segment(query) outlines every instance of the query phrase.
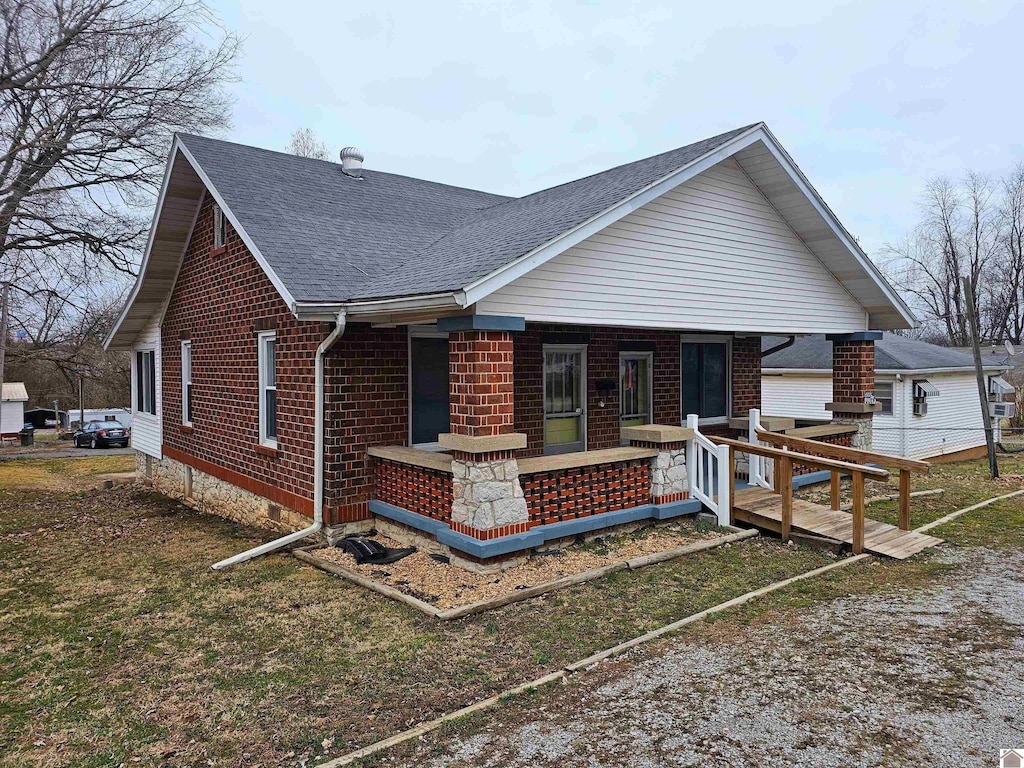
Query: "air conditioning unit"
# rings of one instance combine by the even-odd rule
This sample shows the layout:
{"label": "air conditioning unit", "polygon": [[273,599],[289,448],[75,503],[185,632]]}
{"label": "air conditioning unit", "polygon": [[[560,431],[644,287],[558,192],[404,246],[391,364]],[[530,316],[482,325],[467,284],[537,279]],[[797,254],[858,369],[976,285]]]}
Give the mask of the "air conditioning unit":
{"label": "air conditioning unit", "polygon": [[1002,402],[989,402],[989,414],[994,418],[1012,418],[1016,413],[1016,403]]}

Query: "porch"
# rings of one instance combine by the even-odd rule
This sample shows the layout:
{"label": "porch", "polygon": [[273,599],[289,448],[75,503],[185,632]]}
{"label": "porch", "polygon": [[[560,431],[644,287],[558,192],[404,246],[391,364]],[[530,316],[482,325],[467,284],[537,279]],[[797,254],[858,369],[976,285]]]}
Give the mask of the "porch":
{"label": "porch", "polygon": [[[744,487],[750,474],[745,452],[730,464],[727,447],[710,442],[716,438],[748,439],[751,413],[758,427],[842,446],[854,446],[870,439],[871,404],[864,398],[873,380],[872,335],[864,332],[835,337],[838,379],[835,423],[799,429],[792,420],[760,415],[760,335],[526,323],[522,318],[463,315],[439,318],[433,325],[408,326],[408,443],[368,444],[365,450],[370,474],[367,513],[437,542],[466,560],[486,562],[619,526],[707,511],[723,526],[733,523],[733,486]],[[799,462],[792,467],[795,476],[813,479],[811,465]]]}

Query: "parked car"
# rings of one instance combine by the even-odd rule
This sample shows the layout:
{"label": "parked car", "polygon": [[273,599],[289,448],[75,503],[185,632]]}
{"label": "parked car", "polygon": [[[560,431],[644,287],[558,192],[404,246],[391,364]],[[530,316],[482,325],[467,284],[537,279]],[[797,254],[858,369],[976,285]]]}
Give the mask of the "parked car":
{"label": "parked car", "polygon": [[129,441],[130,429],[125,427],[117,421],[90,421],[82,428],[77,430],[73,437],[75,447],[88,447],[92,448],[111,447],[126,447]]}

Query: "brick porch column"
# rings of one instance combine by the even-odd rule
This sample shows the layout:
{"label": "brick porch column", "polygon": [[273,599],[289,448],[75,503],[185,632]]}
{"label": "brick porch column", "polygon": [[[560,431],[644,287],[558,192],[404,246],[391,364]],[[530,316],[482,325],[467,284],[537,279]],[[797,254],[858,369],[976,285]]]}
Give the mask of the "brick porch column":
{"label": "brick porch column", "polygon": [[880,410],[880,404],[867,404],[866,395],[873,395],[875,383],[874,342],[882,338],[882,333],[877,331],[868,331],[844,334],[830,334],[825,337],[833,343],[833,402],[826,404],[826,409],[833,412],[833,423],[853,424],[859,428],[852,438],[853,447],[868,450],[872,447],[873,412]]}
{"label": "brick porch column", "polygon": [[453,454],[453,501],[450,520],[452,530],[483,539],[527,531],[527,507],[519,480],[515,450],[526,447],[526,435],[514,432],[513,374],[514,357],[512,333],[526,329],[523,318],[469,315],[439,319],[438,329],[449,332],[450,432],[439,436],[439,444]]}

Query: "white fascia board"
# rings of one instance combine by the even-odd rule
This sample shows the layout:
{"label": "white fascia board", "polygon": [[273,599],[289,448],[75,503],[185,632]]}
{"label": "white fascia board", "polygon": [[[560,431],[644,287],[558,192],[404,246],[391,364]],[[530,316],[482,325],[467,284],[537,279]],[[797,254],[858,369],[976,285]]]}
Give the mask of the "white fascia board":
{"label": "white fascia board", "polygon": [[178,147],[202,181],[206,188],[228,219],[262,269],[274,286],[291,311],[295,314],[296,304],[295,299],[261,253],[253,240],[245,231],[203,169],[183,143],[178,143]]}
{"label": "white fascia board", "polygon": [[[156,231],[156,226],[161,214],[179,143],[179,138],[175,136],[172,144],[152,219],[140,269],[130,295],[117,320],[109,332],[103,343],[104,350],[109,349],[113,340],[124,321],[140,290],[144,280]],[[130,345],[126,345],[117,347],[127,349]]]}
{"label": "white fascia board", "polygon": [[748,146],[767,137],[763,124],[759,124],[712,151],[694,160],[617,203],[600,213],[484,277],[464,287],[467,306],[475,303],[619,220],[630,213]]}
{"label": "white fascia board", "polygon": [[899,296],[866,254],[849,234],[786,151],[766,127],[761,125],[765,140],[765,145],[837,237],[843,244],[872,281],[879,287],[890,302],[911,327],[916,327],[920,322],[909,307]]}

